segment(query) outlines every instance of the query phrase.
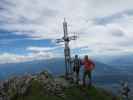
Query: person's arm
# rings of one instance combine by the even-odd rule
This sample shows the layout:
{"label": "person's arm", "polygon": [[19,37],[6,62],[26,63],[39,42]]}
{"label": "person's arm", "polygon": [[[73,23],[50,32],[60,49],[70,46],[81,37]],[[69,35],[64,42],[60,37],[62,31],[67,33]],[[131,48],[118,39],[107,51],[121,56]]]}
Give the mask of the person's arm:
{"label": "person's arm", "polygon": [[92,64],[95,68],[95,64],[92,60]]}
{"label": "person's arm", "polygon": [[74,61],[74,59],[71,59],[70,62],[73,63]]}
{"label": "person's arm", "polygon": [[83,65],[84,65],[84,61],[82,60],[80,60],[80,64]]}
{"label": "person's arm", "polygon": [[95,64],[91,59],[90,62],[91,63],[94,68],[95,66]]}

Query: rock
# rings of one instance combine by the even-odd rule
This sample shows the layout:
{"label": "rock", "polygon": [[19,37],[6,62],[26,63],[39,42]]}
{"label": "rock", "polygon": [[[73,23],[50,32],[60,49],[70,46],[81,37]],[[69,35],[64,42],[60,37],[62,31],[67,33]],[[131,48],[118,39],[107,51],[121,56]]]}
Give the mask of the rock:
{"label": "rock", "polygon": [[50,95],[54,95],[64,97],[64,93],[63,95],[64,89],[69,87],[69,84],[65,79],[61,78],[57,78],[53,79],[49,78],[51,79],[48,78],[44,80],[43,83],[45,94]]}
{"label": "rock", "polygon": [[63,98],[66,96],[63,93],[64,89],[69,87],[70,85],[65,79],[60,77],[58,78],[53,78],[51,74],[50,74],[46,71],[44,71],[40,73],[33,76],[31,75],[26,75],[22,77],[13,77],[8,80],[9,81],[3,82],[5,83],[0,82],[0,90],[1,88],[0,94],[1,92],[0,96],[0,100],[12,100],[13,98],[19,96],[17,95],[21,96],[25,95],[30,87],[31,87],[32,81],[33,80],[37,81],[42,84],[44,90],[44,94],[50,95],[54,95],[59,96]]}

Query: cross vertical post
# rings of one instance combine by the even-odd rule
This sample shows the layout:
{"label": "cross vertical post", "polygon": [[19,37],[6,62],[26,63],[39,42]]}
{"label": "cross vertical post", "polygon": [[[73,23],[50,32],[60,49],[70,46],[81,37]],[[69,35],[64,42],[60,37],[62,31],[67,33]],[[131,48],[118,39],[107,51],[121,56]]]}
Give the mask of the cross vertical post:
{"label": "cross vertical post", "polygon": [[64,35],[65,49],[64,49],[65,63],[66,71],[65,75],[68,76],[69,74],[70,72],[71,74],[71,58],[70,54],[69,41],[68,33],[67,26],[67,21],[66,23],[65,18],[63,24]]}
{"label": "cross vertical post", "polygon": [[63,38],[59,39],[57,39],[57,41],[58,43],[63,42],[64,42],[65,48],[64,46],[64,50],[65,64],[65,77],[67,78],[72,74],[72,70],[71,59],[71,54],[70,50],[69,43],[71,40],[74,40],[78,37],[74,36],[68,36],[68,29],[66,20],[64,18],[63,26],[63,30],[64,34]]}

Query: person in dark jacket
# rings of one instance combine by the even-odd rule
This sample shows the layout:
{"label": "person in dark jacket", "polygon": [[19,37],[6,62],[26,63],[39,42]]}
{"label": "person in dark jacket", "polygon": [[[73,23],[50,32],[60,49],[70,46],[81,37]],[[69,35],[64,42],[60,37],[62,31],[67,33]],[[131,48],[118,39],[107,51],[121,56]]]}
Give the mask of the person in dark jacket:
{"label": "person in dark jacket", "polygon": [[78,85],[79,81],[79,74],[81,65],[81,61],[79,57],[77,56],[79,55],[75,55],[75,57],[73,61],[73,70],[76,74],[76,82]]}
{"label": "person in dark jacket", "polygon": [[89,59],[87,54],[84,58],[84,61],[83,59],[82,63],[84,67],[83,81],[83,84],[85,87],[86,83],[86,76],[90,77],[89,78],[89,86],[91,86],[92,82],[92,80],[91,73],[95,66],[95,65],[92,60]]}

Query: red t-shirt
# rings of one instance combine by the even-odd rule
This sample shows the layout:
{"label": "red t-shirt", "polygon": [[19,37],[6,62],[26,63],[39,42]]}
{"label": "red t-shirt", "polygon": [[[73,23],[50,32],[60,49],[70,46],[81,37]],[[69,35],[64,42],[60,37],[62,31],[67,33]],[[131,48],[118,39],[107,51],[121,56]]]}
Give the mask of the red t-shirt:
{"label": "red t-shirt", "polygon": [[89,60],[85,60],[82,62],[84,66],[85,70],[87,70],[91,71],[95,66],[95,65],[92,61],[88,59]]}

